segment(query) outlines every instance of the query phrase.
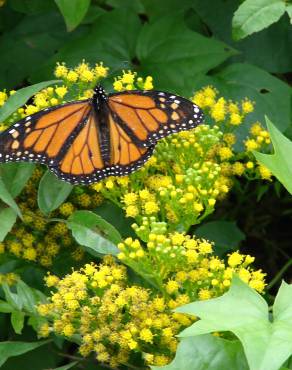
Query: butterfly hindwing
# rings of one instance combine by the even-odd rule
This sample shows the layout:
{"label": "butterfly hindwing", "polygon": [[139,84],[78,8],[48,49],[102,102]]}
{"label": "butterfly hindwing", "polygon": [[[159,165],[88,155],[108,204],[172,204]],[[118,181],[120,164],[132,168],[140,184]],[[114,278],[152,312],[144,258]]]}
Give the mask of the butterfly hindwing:
{"label": "butterfly hindwing", "polygon": [[179,131],[188,130],[195,127],[202,122],[203,116],[198,106],[186,99],[169,93],[156,91],[132,91],[114,94],[109,95],[109,106],[112,114],[127,133],[139,146],[146,147],[153,145],[160,139],[166,136]]}
{"label": "butterfly hindwing", "polygon": [[102,141],[100,137],[99,123],[95,115],[92,112],[87,123],[73,141],[69,149],[57,166],[50,166],[51,171],[55,173],[61,179],[74,184],[82,183],[83,184],[88,184],[99,181],[104,178],[110,176],[123,176],[127,175],[143,165],[153,152],[153,147],[147,148],[140,148],[134,144],[124,130],[120,127],[118,123],[114,121],[111,115],[108,117],[109,131],[110,155],[110,162],[106,164],[102,155]]}

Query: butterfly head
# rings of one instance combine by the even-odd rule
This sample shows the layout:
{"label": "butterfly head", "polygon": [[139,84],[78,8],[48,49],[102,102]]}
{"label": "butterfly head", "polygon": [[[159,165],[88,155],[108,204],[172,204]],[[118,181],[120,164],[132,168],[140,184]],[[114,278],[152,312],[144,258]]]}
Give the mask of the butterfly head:
{"label": "butterfly head", "polygon": [[107,100],[107,95],[105,91],[101,85],[97,85],[94,89],[94,94],[93,98],[97,100],[97,101],[102,100]]}

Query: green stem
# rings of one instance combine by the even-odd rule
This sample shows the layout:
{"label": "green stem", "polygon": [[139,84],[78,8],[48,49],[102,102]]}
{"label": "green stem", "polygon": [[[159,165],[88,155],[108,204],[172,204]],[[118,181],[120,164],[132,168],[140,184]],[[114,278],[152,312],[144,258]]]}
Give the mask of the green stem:
{"label": "green stem", "polygon": [[292,264],[292,259],[290,259],[282,268],[267,286],[267,290],[269,290],[280,280],[282,276],[286,271]]}

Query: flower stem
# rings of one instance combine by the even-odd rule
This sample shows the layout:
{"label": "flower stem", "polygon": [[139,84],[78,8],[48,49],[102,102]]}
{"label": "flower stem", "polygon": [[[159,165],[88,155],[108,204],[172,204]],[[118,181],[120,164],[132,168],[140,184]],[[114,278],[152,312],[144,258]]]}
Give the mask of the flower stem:
{"label": "flower stem", "polygon": [[292,259],[290,259],[282,268],[267,286],[267,290],[270,290],[281,278],[286,271],[292,264]]}

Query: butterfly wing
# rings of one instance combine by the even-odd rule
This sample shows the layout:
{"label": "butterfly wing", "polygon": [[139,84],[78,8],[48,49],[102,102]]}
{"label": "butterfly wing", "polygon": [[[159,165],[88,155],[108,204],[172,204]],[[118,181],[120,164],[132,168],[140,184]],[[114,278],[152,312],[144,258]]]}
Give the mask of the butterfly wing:
{"label": "butterfly wing", "polygon": [[109,106],[114,119],[119,125],[136,144],[141,147],[148,147],[153,145],[160,139],[170,134],[185,130],[189,130],[195,127],[203,121],[203,115],[199,107],[194,104],[190,101],[184,98],[169,93],[156,91],[133,91],[114,94],[109,95]]}
{"label": "butterfly wing", "polygon": [[[154,147],[146,148],[141,148],[135,145],[123,129],[114,120],[110,114],[108,117],[107,137],[105,143],[101,138],[101,126],[98,118],[93,111],[90,115],[87,123],[76,137],[68,150],[58,165],[49,168],[61,179],[74,184],[88,184],[100,181],[102,179],[109,176],[123,176],[132,172],[143,165],[152,153]],[[107,147],[108,143],[110,147],[109,154],[109,163],[104,162],[105,157],[104,153],[108,151]]]}
{"label": "butterfly wing", "polygon": [[[143,165],[151,155],[158,140],[172,133],[193,128],[203,121],[202,114],[198,107],[185,99],[168,93],[152,91],[132,91],[115,94],[111,94],[106,102],[101,100],[97,103],[101,106],[100,115],[96,113],[95,101],[90,100],[73,102],[39,112],[16,123],[0,135],[0,162],[19,161],[30,161],[46,164],[61,179],[74,184],[89,184],[111,175],[118,176],[127,175]],[[107,98],[102,94],[102,99]]]}
{"label": "butterfly wing", "polygon": [[38,112],[19,121],[10,127],[0,135],[0,162],[23,161],[37,162],[53,166],[58,165],[60,159],[68,149],[72,141],[86,123],[90,114],[91,106],[88,101],[80,101],[66,104]]}

